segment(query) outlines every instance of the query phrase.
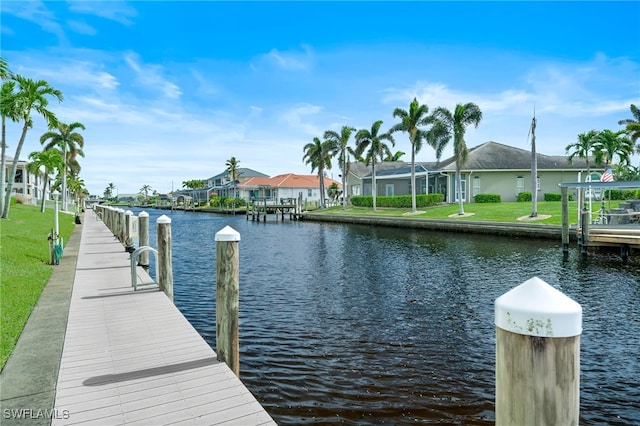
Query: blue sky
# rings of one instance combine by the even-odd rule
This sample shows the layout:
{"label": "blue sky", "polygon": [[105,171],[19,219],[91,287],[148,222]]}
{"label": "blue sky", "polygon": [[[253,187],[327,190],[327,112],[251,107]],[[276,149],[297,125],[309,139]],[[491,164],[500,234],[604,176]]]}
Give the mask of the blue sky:
{"label": "blue sky", "polygon": [[[92,194],[101,194],[111,181],[121,193],[135,193],[146,183],[161,193],[180,188],[184,180],[207,178],[222,172],[228,159],[234,155],[243,166],[271,175],[286,173],[311,174],[311,169],[302,162],[304,145],[328,130],[347,125],[360,129],[382,119],[384,131],[397,121],[391,115],[395,107],[407,108],[414,96],[431,109],[441,106],[453,109],[457,103],[475,102],[485,116],[477,129],[467,129],[466,142],[469,148],[491,140],[529,150],[528,134],[534,106],[538,122],[536,140],[539,153],[562,156],[565,146],[586,130],[619,129],[618,120],[631,117],[630,103],[640,104],[640,2],[269,2],[87,1],[53,2],[4,0],[0,5],[2,54],[14,72],[36,79],[44,79],[64,93],[64,103],[51,103],[51,108],[63,122],[81,121],[86,127],[81,176]],[[40,148],[39,136],[46,131],[44,121],[36,119],[24,145],[22,158]],[[8,126],[8,153],[12,156],[21,129],[14,124]],[[406,134],[396,134],[396,150],[407,152],[403,159],[410,161],[410,146]],[[434,151],[426,145],[417,157],[417,161],[435,161]],[[327,172],[337,180],[338,166]],[[449,147],[442,158],[452,155]]]}

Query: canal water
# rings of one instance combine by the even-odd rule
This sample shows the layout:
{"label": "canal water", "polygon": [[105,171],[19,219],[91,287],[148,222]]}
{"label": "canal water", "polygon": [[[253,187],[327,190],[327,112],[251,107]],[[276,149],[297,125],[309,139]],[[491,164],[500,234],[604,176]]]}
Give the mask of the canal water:
{"label": "canal water", "polygon": [[582,305],[580,424],[640,424],[640,268],[637,261],[624,266],[617,256],[590,255],[585,261],[573,250],[565,260],[557,242],[354,225],[289,221],[269,223],[246,221],[245,217],[150,210],[151,239],[155,241],[155,220],[161,213],[171,216],[172,226],[175,304],[215,350],[215,233],[228,225],[240,232],[240,299],[241,379],[280,425],[323,424],[445,424],[486,425],[494,423],[495,350],[494,299],[536,275]]}

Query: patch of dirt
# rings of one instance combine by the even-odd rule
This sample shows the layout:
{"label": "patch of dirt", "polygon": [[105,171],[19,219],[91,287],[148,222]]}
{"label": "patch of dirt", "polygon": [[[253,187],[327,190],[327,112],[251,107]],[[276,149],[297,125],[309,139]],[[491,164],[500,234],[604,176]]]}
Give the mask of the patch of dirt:
{"label": "patch of dirt", "polygon": [[465,213],[462,215],[456,213],[448,216],[448,217],[452,218],[463,217],[467,217],[475,215],[475,213]]}
{"label": "patch of dirt", "polygon": [[536,217],[532,217],[529,215],[525,216],[522,216],[518,218],[518,221],[531,221],[542,220],[547,219],[551,217],[551,215],[537,215]]}
{"label": "patch of dirt", "polygon": [[403,216],[410,216],[414,215],[423,214],[426,212],[424,211],[417,211],[415,212],[409,212],[403,213]]}

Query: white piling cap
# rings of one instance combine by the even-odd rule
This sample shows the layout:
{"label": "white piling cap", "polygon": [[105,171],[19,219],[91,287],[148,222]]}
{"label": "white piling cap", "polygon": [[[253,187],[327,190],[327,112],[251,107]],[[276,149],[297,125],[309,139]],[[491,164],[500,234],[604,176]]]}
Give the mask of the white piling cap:
{"label": "white piling cap", "polygon": [[551,337],[572,337],[582,334],[582,308],[579,304],[561,292],[537,277],[534,277],[497,298],[495,302],[495,325],[504,330],[528,336]]}
{"label": "white piling cap", "polygon": [[145,211],[143,211],[139,213],[138,217],[149,217],[149,214]]}
{"label": "white piling cap", "polygon": [[215,241],[226,242],[233,242],[240,241],[240,234],[230,226],[225,226],[224,228],[215,234]]}
{"label": "white piling cap", "polygon": [[157,224],[170,224],[171,222],[171,218],[166,215],[161,215],[163,216],[158,217],[156,221]]}
{"label": "white piling cap", "polygon": [[133,212],[131,210],[127,210],[126,212],[125,210],[125,215],[133,215]]}

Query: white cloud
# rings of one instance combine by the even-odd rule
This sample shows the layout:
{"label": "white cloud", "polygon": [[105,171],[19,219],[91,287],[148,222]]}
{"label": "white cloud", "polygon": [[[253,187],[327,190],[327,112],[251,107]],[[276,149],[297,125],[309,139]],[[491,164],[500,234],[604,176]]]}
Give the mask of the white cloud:
{"label": "white cloud", "polygon": [[93,15],[118,22],[124,25],[130,25],[133,23],[131,18],[135,18],[137,15],[137,11],[132,7],[123,1],[110,0],[108,1],[72,1],[68,2],[69,10],[76,13]]}
{"label": "white cloud", "polygon": [[162,76],[162,67],[158,65],[153,65],[139,64],[139,56],[136,54],[131,52],[124,55],[125,61],[136,74],[136,80],[141,84],[153,90],[159,90],[166,97],[172,99],[177,99],[182,95],[182,91],[180,90],[179,86]]}
{"label": "white cloud", "polygon": [[40,65],[38,66],[22,65],[17,70],[22,73],[40,78],[45,79],[55,87],[59,84],[71,84],[75,87],[112,90],[118,87],[119,83],[116,77],[112,74],[105,71],[101,70],[102,66],[92,61],[81,61],[70,59],[58,63],[57,66],[50,66],[45,68]]}
{"label": "white cloud", "polygon": [[75,20],[68,20],[67,24],[71,30],[77,33],[81,34],[90,35],[94,35],[98,33],[95,28],[91,26],[84,22]]}
{"label": "white cloud", "polygon": [[[311,68],[313,60],[313,53],[311,47],[303,44],[302,51],[280,51],[274,48],[270,52],[259,57],[259,61],[267,63],[283,70],[292,71],[303,71],[308,70]],[[251,63],[252,69],[256,69],[253,63]]]}
{"label": "white cloud", "polygon": [[36,0],[30,1],[6,1],[2,2],[2,12],[11,14],[25,20],[32,22],[41,27],[43,31],[54,34],[57,37],[60,44],[67,44],[67,40],[63,29],[54,14],[46,6],[44,2]]}

